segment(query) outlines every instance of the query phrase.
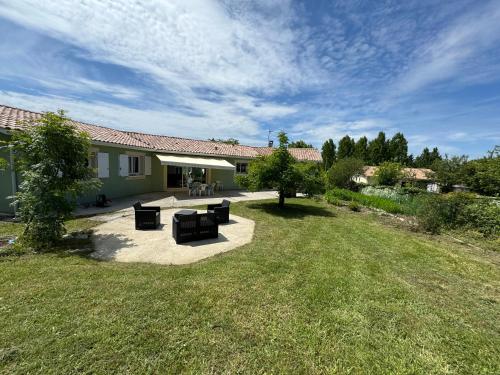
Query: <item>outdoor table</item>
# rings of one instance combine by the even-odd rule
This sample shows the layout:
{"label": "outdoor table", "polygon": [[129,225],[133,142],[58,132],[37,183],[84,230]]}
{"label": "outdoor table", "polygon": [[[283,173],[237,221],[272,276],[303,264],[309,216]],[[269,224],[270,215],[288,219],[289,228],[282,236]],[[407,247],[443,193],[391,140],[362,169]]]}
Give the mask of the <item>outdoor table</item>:
{"label": "outdoor table", "polygon": [[197,212],[196,210],[184,209],[185,210],[176,211],[178,212],[174,213],[174,217],[178,218],[179,216],[186,215],[190,215],[197,214]]}

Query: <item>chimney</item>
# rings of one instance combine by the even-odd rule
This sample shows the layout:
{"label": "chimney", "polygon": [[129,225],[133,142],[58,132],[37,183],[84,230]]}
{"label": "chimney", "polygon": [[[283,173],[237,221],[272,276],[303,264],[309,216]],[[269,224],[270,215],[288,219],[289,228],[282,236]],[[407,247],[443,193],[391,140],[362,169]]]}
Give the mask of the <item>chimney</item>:
{"label": "chimney", "polygon": [[273,147],[273,140],[269,140],[268,143],[268,147]]}

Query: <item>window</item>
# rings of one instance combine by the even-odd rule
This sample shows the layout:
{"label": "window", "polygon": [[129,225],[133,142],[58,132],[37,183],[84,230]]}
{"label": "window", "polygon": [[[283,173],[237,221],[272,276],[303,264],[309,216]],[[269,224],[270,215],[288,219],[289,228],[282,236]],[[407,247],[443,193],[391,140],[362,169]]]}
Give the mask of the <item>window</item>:
{"label": "window", "polygon": [[128,175],[131,176],[137,176],[144,175],[144,156],[129,156],[128,159],[129,159],[128,168]]}
{"label": "window", "polygon": [[98,171],[98,159],[97,152],[95,151],[91,151],[93,152],[90,152],[88,160],[88,166],[91,170],[92,168],[92,175],[95,177],[97,177]]}
{"label": "window", "polygon": [[237,162],[236,165],[236,173],[242,174],[246,174],[247,172],[248,163],[241,163]]}

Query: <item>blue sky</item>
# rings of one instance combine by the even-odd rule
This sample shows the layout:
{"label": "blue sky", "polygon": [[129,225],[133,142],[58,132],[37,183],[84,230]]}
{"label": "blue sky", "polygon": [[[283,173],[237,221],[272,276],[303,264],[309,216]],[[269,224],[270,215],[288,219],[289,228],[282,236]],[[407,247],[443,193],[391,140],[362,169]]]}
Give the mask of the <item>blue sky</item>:
{"label": "blue sky", "polygon": [[258,1],[160,0],[147,2],[90,0],[82,1],[0,0],[0,103],[39,111],[65,109],[74,119],[124,129],[203,139],[233,137],[244,143],[256,145],[265,144],[268,130],[285,130],[292,139],[303,139],[319,147],[326,138],[338,139],[344,135],[373,137],[380,129],[391,135],[400,130],[408,137],[411,152],[419,153],[424,146],[438,146],[443,153],[480,156],[500,142],[500,1],[425,1],[289,1],[267,0]]}

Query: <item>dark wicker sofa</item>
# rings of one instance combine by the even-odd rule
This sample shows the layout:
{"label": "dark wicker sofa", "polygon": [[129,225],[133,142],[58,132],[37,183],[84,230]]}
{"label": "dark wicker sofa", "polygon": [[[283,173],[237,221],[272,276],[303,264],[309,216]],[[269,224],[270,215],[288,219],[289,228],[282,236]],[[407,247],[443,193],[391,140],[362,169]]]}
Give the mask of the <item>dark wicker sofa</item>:
{"label": "dark wicker sofa", "polygon": [[172,234],[177,244],[209,238],[218,238],[218,225],[214,213],[205,213],[203,214],[182,215],[177,217],[173,216],[172,221]]}
{"label": "dark wicker sofa", "polygon": [[160,206],[143,206],[139,201],[133,205],[135,212],[135,229],[156,229],[160,224]]}
{"label": "dark wicker sofa", "polygon": [[219,204],[211,204],[207,205],[207,212],[215,214],[217,222],[218,223],[220,224],[229,222],[229,211],[230,201],[229,201],[225,199]]}

